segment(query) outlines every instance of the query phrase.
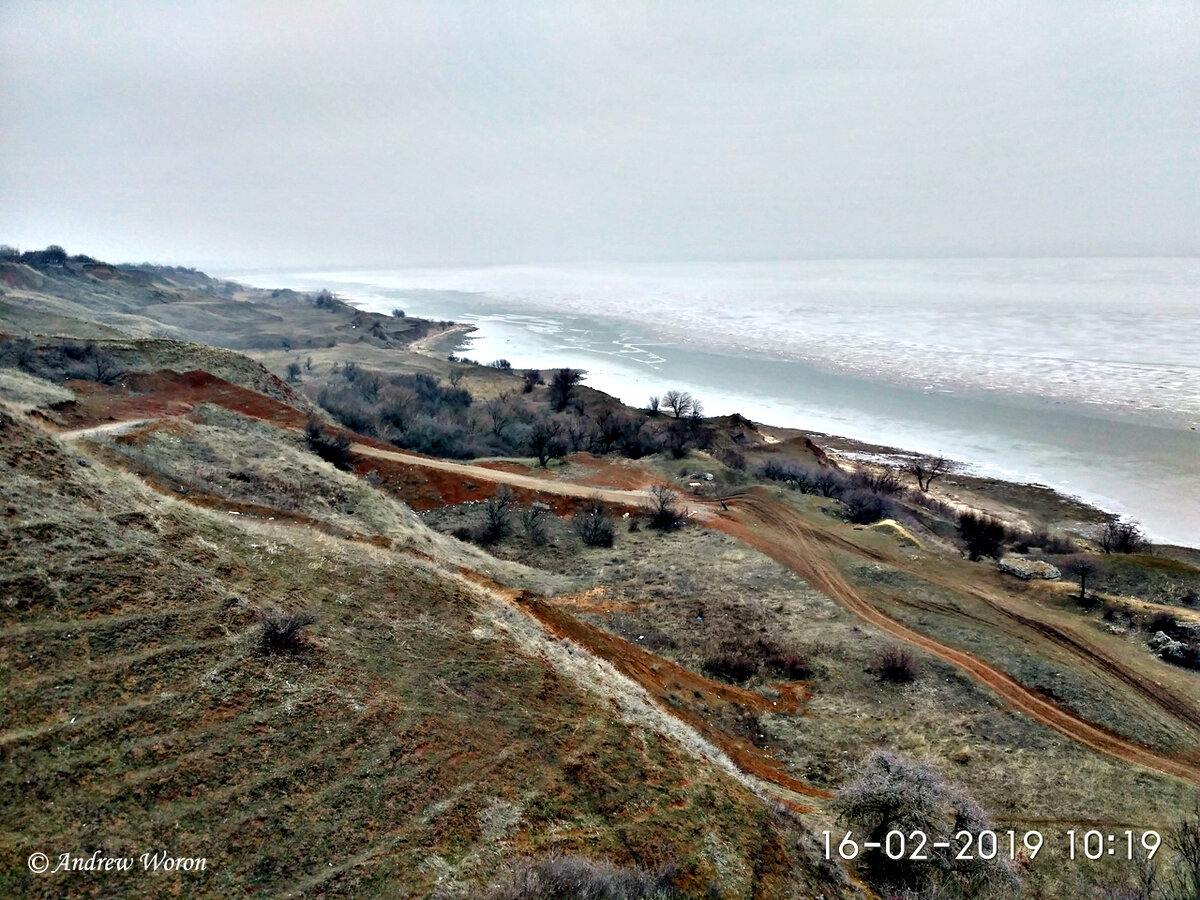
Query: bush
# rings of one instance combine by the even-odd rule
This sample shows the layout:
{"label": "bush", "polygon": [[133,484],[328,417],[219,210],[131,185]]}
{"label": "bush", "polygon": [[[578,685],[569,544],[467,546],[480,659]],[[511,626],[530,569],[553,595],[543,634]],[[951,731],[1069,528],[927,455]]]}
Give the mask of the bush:
{"label": "bush", "polygon": [[523,375],[523,393],[531,393],[536,385],[544,384],[544,380],[539,370],[527,370]]}
{"label": "bush", "polygon": [[744,472],[747,467],[747,462],[745,456],[741,453],[733,449],[726,449],[721,456],[722,463],[729,468],[735,471]]}
{"label": "bush", "polygon": [[555,371],[551,379],[549,390],[551,404],[554,410],[558,412],[565,410],[573,398],[576,386],[583,380],[584,375],[583,371],[566,368],[562,368]]}
{"label": "bush", "polygon": [[612,547],[614,542],[614,524],[607,508],[598,498],[592,498],[575,515],[575,531],[587,546],[596,547]]}
{"label": "bush", "polygon": [[487,545],[495,543],[501,540],[511,532],[511,509],[515,502],[515,498],[511,490],[505,485],[501,485],[498,489],[484,504],[485,514],[485,523],[477,539],[479,543]]}
{"label": "bush", "polygon": [[339,469],[348,471],[352,468],[350,460],[350,439],[340,432],[326,433],[320,421],[315,418],[310,418],[306,426],[306,441],[308,448],[319,456]]}
{"label": "bush", "polygon": [[845,517],[850,523],[867,525],[894,516],[894,505],[888,498],[867,490],[856,490],[844,496],[841,500],[845,508]]}
{"label": "bush", "polygon": [[957,526],[970,560],[977,561],[986,556],[996,558],[1000,556],[1007,530],[1002,523],[988,516],[967,511],[959,514]]}
{"label": "bush", "polygon": [[1043,529],[1036,531],[1023,533],[1017,536],[1014,542],[1014,549],[1020,553],[1027,553],[1032,549],[1036,548],[1053,555],[1062,555],[1071,554],[1076,551],[1076,545],[1069,537],[1061,535],[1054,535]]}
{"label": "bush", "polygon": [[773,672],[782,677],[796,681],[809,679],[812,674],[812,668],[807,658],[795,652],[775,650],[769,653],[764,661],[765,666]]}
{"label": "bush", "polygon": [[1099,537],[1100,544],[1105,553],[1131,554],[1145,552],[1149,546],[1149,541],[1136,522],[1122,520],[1111,520],[1102,527]]}
{"label": "bush", "polygon": [[887,648],[880,652],[876,660],[875,671],[880,680],[895,684],[904,684],[914,682],[919,674],[919,664],[908,650],[900,647],[893,646]]}
{"label": "bush", "polygon": [[686,519],[676,504],[677,500],[676,494],[670,489],[660,485],[655,485],[650,490],[651,497],[645,508],[649,521],[649,527],[664,531],[671,531],[681,527]]}
{"label": "bush", "polygon": [[682,900],[683,895],[670,884],[670,869],[654,873],[637,868],[620,868],[606,861],[596,861],[580,856],[553,855],[542,860],[521,862],[506,881],[492,886],[486,896],[486,900],[629,900]]}
{"label": "bush", "polygon": [[711,676],[732,683],[744,683],[756,674],[758,670],[758,665],[747,653],[739,651],[720,653],[710,657],[702,663],[703,670]]}
{"label": "bush", "polygon": [[315,623],[318,617],[314,611],[288,612],[276,609],[264,614],[258,637],[258,646],[261,651],[267,653],[286,653],[298,651],[304,647],[303,629]]}
{"label": "bush", "polygon": [[[1004,894],[1015,895],[1020,884],[1013,863],[1001,849],[991,861],[974,852],[971,859],[957,858],[963,841],[955,836],[964,829],[973,835],[995,828],[986,813],[969,795],[946,782],[930,765],[905,758],[890,750],[877,750],[861,765],[854,780],[840,790],[834,803],[842,825],[851,830],[862,851],[859,858],[863,873],[880,894],[912,892],[921,896],[954,897],[979,897]],[[885,852],[888,833],[900,830],[911,843],[911,832],[921,830],[928,838],[924,848],[930,861],[915,864],[906,857],[892,861]],[[876,844],[876,848],[866,848],[868,842]]]}
{"label": "bush", "polygon": [[520,518],[524,531],[531,544],[538,546],[548,543],[548,534],[546,521],[550,513],[549,508],[542,503],[532,503],[521,510]]}
{"label": "bush", "polygon": [[868,491],[886,496],[894,496],[900,494],[903,490],[903,484],[899,476],[895,471],[888,469],[877,471],[861,470],[855,473],[851,480],[854,485]]}

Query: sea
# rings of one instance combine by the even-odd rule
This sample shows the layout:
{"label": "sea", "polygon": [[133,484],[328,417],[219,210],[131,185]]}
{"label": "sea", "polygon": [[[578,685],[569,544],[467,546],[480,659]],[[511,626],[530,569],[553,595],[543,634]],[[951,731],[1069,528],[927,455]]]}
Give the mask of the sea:
{"label": "sea", "polygon": [[638,406],[674,387],[701,398],[706,416],[738,412],[753,420],[954,458],[976,474],[1047,485],[1138,521],[1155,539],[1200,547],[1200,258],[1163,258],[840,260],[650,264],[505,265],[472,267],[280,270],[226,273],[227,277],[260,287],[327,288],[362,308],[476,325],[460,352],[483,363],[504,357],[517,368],[571,366],[587,370],[587,383]]}

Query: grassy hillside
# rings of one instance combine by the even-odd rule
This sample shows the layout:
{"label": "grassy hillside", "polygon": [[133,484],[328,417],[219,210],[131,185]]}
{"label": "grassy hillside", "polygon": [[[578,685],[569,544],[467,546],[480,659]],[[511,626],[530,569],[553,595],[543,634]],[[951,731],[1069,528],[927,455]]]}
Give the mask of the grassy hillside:
{"label": "grassy hillside", "polygon": [[[650,869],[673,864],[684,887],[717,882],[733,897],[803,889],[806,868],[786,834],[796,826],[772,813],[740,784],[653,728],[633,695],[623,712],[556,663],[556,648],[499,602],[419,558],[315,532],[211,512],[155,494],[118,470],[6,414],[0,417],[4,623],[0,656],[6,693],[0,773],[6,798],[0,847],[0,891],[6,896],[143,896],[147,883],[123,876],[78,880],[29,874],[24,855],[43,847],[132,854],[154,849],[209,859],[208,873],[158,877],[155,888],[197,897],[289,892],[327,896],[420,896],[438,884],[442,896],[476,896],[481,883],[503,877],[505,861],[549,851],[582,852]],[[294,653],[259,650],[260,610],[315,609],[318,618]]]}

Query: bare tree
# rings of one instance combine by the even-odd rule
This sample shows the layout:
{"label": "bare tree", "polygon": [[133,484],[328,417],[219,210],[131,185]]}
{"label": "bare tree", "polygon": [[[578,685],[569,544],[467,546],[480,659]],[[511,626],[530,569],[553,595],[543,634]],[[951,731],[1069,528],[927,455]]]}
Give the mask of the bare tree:
{"label": "bare tree", "polygon": [[1062,571],[1074,577],[1079,581],[1080,587],[1079,599],[1086,599],[1086,587],[1087,581],[1101,574],[1102,568],[1098,562],[1084,555],[1076,555],[1065,561],[1061,567]]}
{"label": "bare tree", "polygon": [[919,489],[923,492],[927,492],[934,480],[952,472],[954,468],[953,463],[941,456],[936,457],[919,459],[910,464],[908,470],[917,480]]}
{"label": "bare tree", "polygon": [[649,399],[648,404],[648,409],[649,415],[654,416],[660,415],[661,403],[660,397],[656,395],[652,395]]}
{"label": "bare tree", "polygon": [[529,440],[531,448],[538,459],[541,467],[546,467],[550,458],[561,456],[562,450],[560,436],[562,429],[562,423],[556,419],[543,419],[535,424],[531,430]]}
{"label": "bare tree", "polygon": [[286,370],[287,381],[291,382],[295,382],[299,381],[301,372],[301,365],[297,362],[293,361],[288,363]]}
{"label": "bare tree", "polygon": [[462,369],[458,368],[452,368],[448,375],[448,381],[452,387],[457,388],[461,383],[464,377],[464,373]]}
{"label": "bare tree", "polygon": [[694,400],[688,392],[676,390],[670,390],[663,396],[662,401],[672,412],[675,418],[680,418],[688,413],[693,408]]}

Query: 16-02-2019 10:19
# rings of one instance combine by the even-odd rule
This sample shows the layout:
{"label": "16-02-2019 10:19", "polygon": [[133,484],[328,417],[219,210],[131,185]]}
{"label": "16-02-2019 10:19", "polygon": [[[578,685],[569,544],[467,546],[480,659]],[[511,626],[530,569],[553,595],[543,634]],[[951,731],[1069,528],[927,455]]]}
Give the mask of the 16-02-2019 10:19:
{"label": "16-02-2019 10:19", "polygon": [[[879,850],[892,860],[925,861],[931,859],[931,851],[949,851],[956,860],[994,859],[1002,855],[1014,860],[1019,857],[1033,860],[1046,844],[1045,836],[1039,831],[959,831],[951,838],[932,839],[920,830],[909,832],[891,830],[881,840],[855,839],[849,830],[839,842],[831,831],[822,831],[826,859],[837,857],[847,861],[855,860],[864,850]],[[1130,830],[1113,833],[1091,830],[1084,832],[1068,830],[1062,846],[1070,860],[1085,858],[1095,860],[1110,857],[1130,860],[1143,853],[1146,859],[1152,859],[1161,844],[1161,834],[1152,830],[1137,832]]]}

